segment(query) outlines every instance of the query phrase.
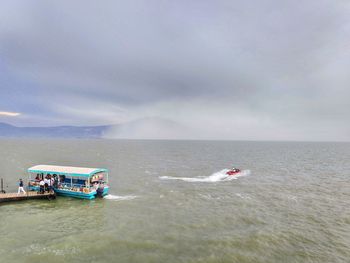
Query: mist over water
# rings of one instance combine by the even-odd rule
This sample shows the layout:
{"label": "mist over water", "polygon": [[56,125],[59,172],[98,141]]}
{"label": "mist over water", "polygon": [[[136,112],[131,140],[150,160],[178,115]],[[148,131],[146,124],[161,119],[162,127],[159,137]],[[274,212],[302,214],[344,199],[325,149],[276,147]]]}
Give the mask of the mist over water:
{"label": "mist over water", "polygon": [[[1,139],[0,144],[1,177],[5,179],[5,191],[15,191],[18,178],[26,178],[26,168],[36,164],[50,164],[95,167],[104,167],[110,170],[110,195],[103,199],[90,201],[60,197],[54,201],[32,201],[0,205],[0,262],[236,262],[347,262],[350,257],[350,211],[348,207],[350,195],[349,173],[350,169],[350,143],[223,142],[205,141],[144,141],[122,140],[11,140]],[[234,166],[244,171],[244,175],[231,180],[224,177],[226,169]]]}

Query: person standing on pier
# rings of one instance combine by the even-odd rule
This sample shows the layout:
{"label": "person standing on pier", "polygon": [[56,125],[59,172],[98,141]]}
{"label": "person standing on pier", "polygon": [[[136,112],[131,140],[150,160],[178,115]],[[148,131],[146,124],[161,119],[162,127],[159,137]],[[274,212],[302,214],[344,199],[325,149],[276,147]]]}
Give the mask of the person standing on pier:
{"label": "person standing on pier", "polygon": [[19,182],[18,192],[17,195],[19,195],[21,191],[22,192],[25,194],[26,194],[26,190],[25,192],[23,185],[24,186],[22,179],[20,179]]}

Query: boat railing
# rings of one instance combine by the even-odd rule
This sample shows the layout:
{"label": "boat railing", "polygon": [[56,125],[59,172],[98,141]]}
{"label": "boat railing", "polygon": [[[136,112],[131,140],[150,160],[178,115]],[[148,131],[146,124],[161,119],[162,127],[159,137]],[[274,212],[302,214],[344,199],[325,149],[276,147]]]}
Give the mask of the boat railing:
{"label": "boat railing", "polygon": [[30,179],[28,182],[28,186],[39,186],[39,181],[38,181],[34,179]]}
{"label": "boat railing", "polygon": [[58,189],[60,189],[70,191],[83,192],[87,193],[91,192],[92,189],[93,191],[93,187],[89,186],[87,186],[84,184],[75,184],[65,183],[61,183],[58,185]]}
{"label": "boat railing", "polygon": [[[97,189],[93,186],[88,186],[84,184],[72,184],[68,182],[61,182],[57,184],[59,185],[55,185],[55,189],[56,187],[59,189],[70,191],[83,192],[88,193]],[[36,179],[32,179],[28,181],[30,187],[31,186],[39,186],[39,181],[35,180]]]}

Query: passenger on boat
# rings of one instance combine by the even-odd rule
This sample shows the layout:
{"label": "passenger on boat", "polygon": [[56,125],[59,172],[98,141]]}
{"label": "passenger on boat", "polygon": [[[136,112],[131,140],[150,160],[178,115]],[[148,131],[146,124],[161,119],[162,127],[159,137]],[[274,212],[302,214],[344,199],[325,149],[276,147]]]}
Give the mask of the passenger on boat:
{"label": "passenger on boat", "polygon": [[63,175],[58,175],[57,178],[57,187],[61,187],[61,182],[65,181],[64,180],[63,177],[64,179]]}
{"label": "passenger on boat", "polygon": [[40,190],[39,189],[40,194],[44,194],[45,190],[45,184],[44,180],[41,180],[39,184]]}
{"label": "passenger on boat", "polygon": [[99,183],[98,182],[94,182],[93,187],[96,191],[99,187]]}
{"label": "passenger on boat", "polygon": [[56,188],[58,188],[59,176],[58,175],[54,175],[53,180],[53,186]]}
{"label": "passenger on boat", "polygon": [[51,176],[50,180],[50,184],[49,188],[51,188],[48,190],[53,191],[53,188],[55,183],[55,179]]}
{"label": "passenger on boat", "polygon": [[44,180],[44,191],[49,191],[49,185],[51,181],[47,178],[49,177],[47,175]]}
{"label": "passenger on boat", "polygon": [[101,181],[97,189],[96,188],[97,196],[102,197],[103,197],[104,187],[104,183],[105,182]]}
{"label": "passenger on boat", "polygon": [[35,178],[35,181],[40,182],[40,178],[38,173]]}

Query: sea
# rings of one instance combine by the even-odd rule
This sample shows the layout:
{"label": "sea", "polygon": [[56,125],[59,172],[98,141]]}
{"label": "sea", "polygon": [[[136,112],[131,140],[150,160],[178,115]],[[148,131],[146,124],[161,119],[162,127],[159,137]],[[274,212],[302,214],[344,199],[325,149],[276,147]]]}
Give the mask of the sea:
{"label": "sea", "polygon": [[[93,262],[128,262],[132,263],[163,262],[193,262],[282,263],[318,262],[331,263],[350,262],[350,143],[312,142],[176,141],[150,140],[104,140],[0,139],[0,178],[4,178],[4,187],[7,192],[16,191],[19,177],[27,181],[27,168],[39,164],[109,168],[110,194],[103,199],[87,200],[59,197],[55,200],[37,200],[0,204],[0,263],[22,262],[26,263]],[[225,175],[226,169],[233,166],[243,171],[239,176],[230,179]]]}

